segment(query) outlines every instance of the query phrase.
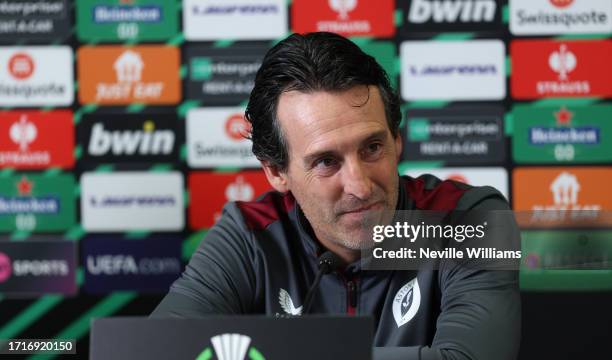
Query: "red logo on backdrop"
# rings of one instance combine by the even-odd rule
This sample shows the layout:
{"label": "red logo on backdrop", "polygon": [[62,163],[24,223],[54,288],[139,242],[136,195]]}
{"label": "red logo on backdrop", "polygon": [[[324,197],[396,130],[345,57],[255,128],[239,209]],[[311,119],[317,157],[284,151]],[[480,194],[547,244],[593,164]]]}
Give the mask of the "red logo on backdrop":
{"label": "red logo on backdrop", "polygon": [[230,139],[238,141],[242,141],[249,135],[251,128],[250,123],[246,121],[243,114],[234,114],[229,117],[226,121],[225,126],[226,133]]}
{"label": "red logo on backdrop", "polygon": [[190,196],[189,217],[189,222],[192,229],[211,228],[221,215],[222,207],[229,201],[252,201],[262,194],[272,189],[271,188],[262,170],[256,171],[243,171],[229,174],[210,172],[195,172],[190,174],[188,179]]}
{"label": "red logo on backdrop", "polygon": [[5,254],[1,252],[0,253],[0,283],[4,282],[9,279],[12,273],[12,266],[10,258]]}
{"label": "red logo on backdrop", "polygon": [[612,40],[589,40],[567,41],[541,40],[515,40],[511,44],[512,67],[511,88],[513,97],[519,99],[534,99],[546,97],[588,97],[595,96],[608,97],[612,96],[612,74],[609,70],[609,65],[612,61]]}
{"label": "red logo on backdrop", "polygon": [[303,33],[319,31],[335,32],[347,36],[368,36],[389,37],[395,34],[394,18],[395,5],[393,0],[380,0],[376,1],[362,0],[292,0],[292,28],[294,32]]}
{"label": "red logo on backdrop", "polygon": [[50,167],[71,168],[74,164],[74,129],[72,112],[64,110],[46,112],[28,111],[21,112],[17,111],[0,112],[0,168],[33,169],[42,169]]}
{"label": "red logo on backdrop", "polygon": [[33,74],[35,65],[34,66],[34,62],[30,56],[24,53],[16,53],[9,59],[8,64],[8,68],[9,72],[12,76],[18,80],[25,80]]}
{"label": "red logo on backdrop", "polygon": [[573,0],[549,0],[551,4],[558,8],[565,8],[572,4],[575,1]]}

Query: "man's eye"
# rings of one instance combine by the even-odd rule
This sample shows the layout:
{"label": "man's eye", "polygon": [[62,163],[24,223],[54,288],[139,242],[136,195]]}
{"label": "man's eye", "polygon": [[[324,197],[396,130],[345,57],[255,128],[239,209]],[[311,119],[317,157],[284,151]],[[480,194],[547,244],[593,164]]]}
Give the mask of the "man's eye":
{"label": "man's eye", "polygon": [[370,155],[377,154],[381,149],[382,151],[383,146],[382,144],[377,142],[378,143],[372,143],[367,146],[365,150],[366,155]]}
{"label": "man's eye", "polygon": [[315,167],[329,168],[335,166],[337,163],[336,159],[327,157],[329,158],[322,158],[316,161],[314,165],[315,165]]}

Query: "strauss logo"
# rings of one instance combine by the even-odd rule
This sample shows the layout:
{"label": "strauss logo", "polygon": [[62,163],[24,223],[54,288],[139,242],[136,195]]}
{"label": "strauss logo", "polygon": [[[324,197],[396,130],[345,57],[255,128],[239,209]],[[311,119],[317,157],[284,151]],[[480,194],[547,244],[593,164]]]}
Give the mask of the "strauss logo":
{"label": "strauss logo", "polygon": [[551,69],[559,74],[559,80],[563,81],[568,79],[568,74],[576,68],[577,64],[577,59],[575,55],[570,51],[568,51],[566,44],[561,44],[559,50],[560,51],[554,51],[549,57],[549,65]]}
{"label": "strauss logo", "polygon": [[335,11],[339,13],[339,20],[348,20],[348,13],[353,10],[354,10],[357,5],[358,1],[356,0],[329,0],[329,6]]}

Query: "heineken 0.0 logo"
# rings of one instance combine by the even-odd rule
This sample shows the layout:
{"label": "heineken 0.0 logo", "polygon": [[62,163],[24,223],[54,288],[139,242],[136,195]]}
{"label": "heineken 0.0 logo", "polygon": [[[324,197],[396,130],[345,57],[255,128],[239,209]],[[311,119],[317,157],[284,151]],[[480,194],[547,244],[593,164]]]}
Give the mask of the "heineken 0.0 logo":
{"label": "heineken 0.0 logo", "polygon": [[195,360],[210,360],[215,358],[219,360],[243,360],[247,359],[254,360],[265,360],[265,358],[256,348],[251,346],[251,338],[246,335],[225,333],[211,338],[212,348],[210,347],[205,348],[198,356]]}

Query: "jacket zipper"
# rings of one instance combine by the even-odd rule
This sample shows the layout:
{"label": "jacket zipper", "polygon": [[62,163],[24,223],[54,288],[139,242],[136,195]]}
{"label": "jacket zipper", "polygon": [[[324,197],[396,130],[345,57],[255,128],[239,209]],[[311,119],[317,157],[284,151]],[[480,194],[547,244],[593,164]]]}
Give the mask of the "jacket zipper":
{"label": "jacket zipper", "polygon": [[347,292],[347,314],[352,315],[356,315],[357,299],[356,281],[351,279],[346,282]]}

